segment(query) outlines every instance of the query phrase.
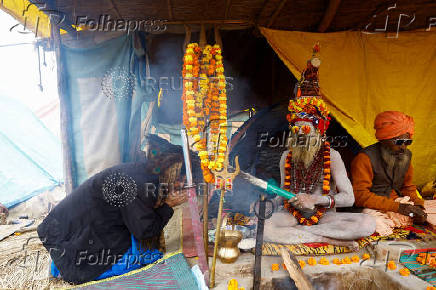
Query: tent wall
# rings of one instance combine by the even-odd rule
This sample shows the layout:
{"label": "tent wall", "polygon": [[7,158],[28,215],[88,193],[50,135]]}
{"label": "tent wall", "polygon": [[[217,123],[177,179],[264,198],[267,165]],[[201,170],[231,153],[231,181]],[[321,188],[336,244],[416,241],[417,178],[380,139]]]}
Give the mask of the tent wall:
{"label": "tent wall", "polygon": [[122,162],[136,161],[140,156],[141,110],[147,110],[148,106],[143,107],[147,97],[142,85],[142,81],[145,76],[145,53],[144,41],[137,35],[124,35],[93,45],[85,45],[81,47],[80,41],[74,42],[74,47],[62,44],[60,52],[63,65],[62,73],[65,77],[65,95],[60,100],[67,103],[66,109],[71,117],[71,122],[67,137],[71,140],[72,178],[73,188],[78,186],[86,179],[104,169]]}
{"label": "tent wall", "polygon": [[375,142],[373,123],[377,113],[387,110],[398,110],[414,117],[415,123],[415,140],[411,147],[415,172],[414,181],[419,184],[432,180],[436,177],[436,137],[433,133],[436,129],[436,116],[434,112],[436,105],[436,31],[412,32],[401,32],[397,39],[394,34],[367,34],[355,31],[330,33],[310,33],[272,30],[264,28],[261,31],[269,43],[296,78],[300,77],[301,72],[306,66],[306,62],[311,56],[313,45],[319,41],[321,49],[320,85],[322,94],[328,103],[332,114],[353,137],[363,146],[367,146]]}

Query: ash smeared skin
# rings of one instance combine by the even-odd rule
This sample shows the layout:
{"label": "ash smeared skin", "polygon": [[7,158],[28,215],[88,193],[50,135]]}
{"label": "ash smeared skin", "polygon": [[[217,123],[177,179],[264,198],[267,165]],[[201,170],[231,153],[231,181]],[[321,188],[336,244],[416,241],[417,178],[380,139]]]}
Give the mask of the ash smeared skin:
{"label": "ash smeared skin", "polygon": [[[375,221],[369,215],[354,213],[336,213],[335,209],[329,209],[316,225],[308,226],[303,226],[298,224],[295,218],[282,208],[281,208],[265,223],[265,241],[290,244],[309,242],[326,242],[337,245],[356,247],[355,239],[362,237],[371,235],[375,229]],[[339,153],[332,149],[330,154],[331,156],[331,174],[332,178],[330,194],[334,196],[337,207],[348,207],[353,205],[354,201],[354,196],[351,183],[347,176],[344,164]],[[318,206],[328,205],[328,199],[322,195],[322,175],[320,181],[313,193],[319,197]],[[284,164],[288,151],[285,151],[282,156],[280,164],[281,172],[281,185],[283,188],[284,179],[285,175],[284,170]],[[276,198],[276,202],[279,203],[281,198]]]}

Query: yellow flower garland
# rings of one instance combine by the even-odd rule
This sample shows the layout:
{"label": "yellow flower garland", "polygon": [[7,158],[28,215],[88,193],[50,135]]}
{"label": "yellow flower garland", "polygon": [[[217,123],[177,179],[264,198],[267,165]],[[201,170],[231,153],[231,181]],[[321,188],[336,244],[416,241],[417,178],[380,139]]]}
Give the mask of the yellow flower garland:
{"label": "yellow flower garland", "polygon": [[[213,46],[207,45],[202,51],[197,43],[190,43],[187,47],[185,55],[182,76],[183,74],[183,121],[188,133],[192,138],[195,143],[194,148],[198,152],[205,181],[209,183],[214,183],[214,176],[211,170],[221,170],[224,162],[227,148],[227,108],[226,83],[224,73],[224,69],[222,61],[221,49],[218,44]],[[206,143],[206,129],[209,129],[209,137]]]}

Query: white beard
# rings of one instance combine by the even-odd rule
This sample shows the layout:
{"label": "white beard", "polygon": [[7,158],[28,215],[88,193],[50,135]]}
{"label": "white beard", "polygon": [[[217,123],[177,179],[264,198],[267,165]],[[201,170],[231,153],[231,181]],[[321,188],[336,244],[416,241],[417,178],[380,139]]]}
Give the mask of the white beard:
{"label": "white beard", "polygon": [[[291,148],[292,152],[292,161],[296,164],[300,162],[304,164],[305,168],[308,168],[312,163],[314,159],[321,147],[322,142],[319,134],[314,134],[316,135],[312,135],[311,140],[317,140],[316,144],[309,144],[309,146],[298,146],[298,145]],[[316,143],[314,142],[309,142],[312,143]]]}

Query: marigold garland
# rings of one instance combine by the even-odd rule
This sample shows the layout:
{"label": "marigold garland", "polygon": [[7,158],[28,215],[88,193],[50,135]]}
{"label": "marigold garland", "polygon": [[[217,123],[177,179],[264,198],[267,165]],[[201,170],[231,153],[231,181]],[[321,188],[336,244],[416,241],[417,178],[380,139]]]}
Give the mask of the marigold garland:
{"label": "marigold garland", "polygon": [[[326,211],[326,208],[318,208],[314,215],[309,218],[305,218],[292,204],[287,201],[284,201],[284,206],[297,220],[299,224],[310,226],[318,223],[320,219]],[[330,179],[331,175],[330,166],[330,145],[327,141],[324,143],[323,150],[323,195],[328,195],[330,191]],[[292,151],[290,150],[287,156],[285,163],[285,172],[284,189],[291,192],[291,173]]]}
{"label": "marigold garland", "polygon": [[[197,43],[189,43],[184,58],[183,72],[183,93],[182,97],[183,103],[183,122],[187,130],[188,135],[192,138],[195,143],[194,148],[200,157],[204,180],[209,183],[214,183],[214,177],[212,170],[221,170],[224,162],[227,148],[227,105],[226,84],[222,60],[221,49],[217,44],[213,46],[208,45],[202,50]],[[208,140],[206,140],[207,131],[209,129]]]}

